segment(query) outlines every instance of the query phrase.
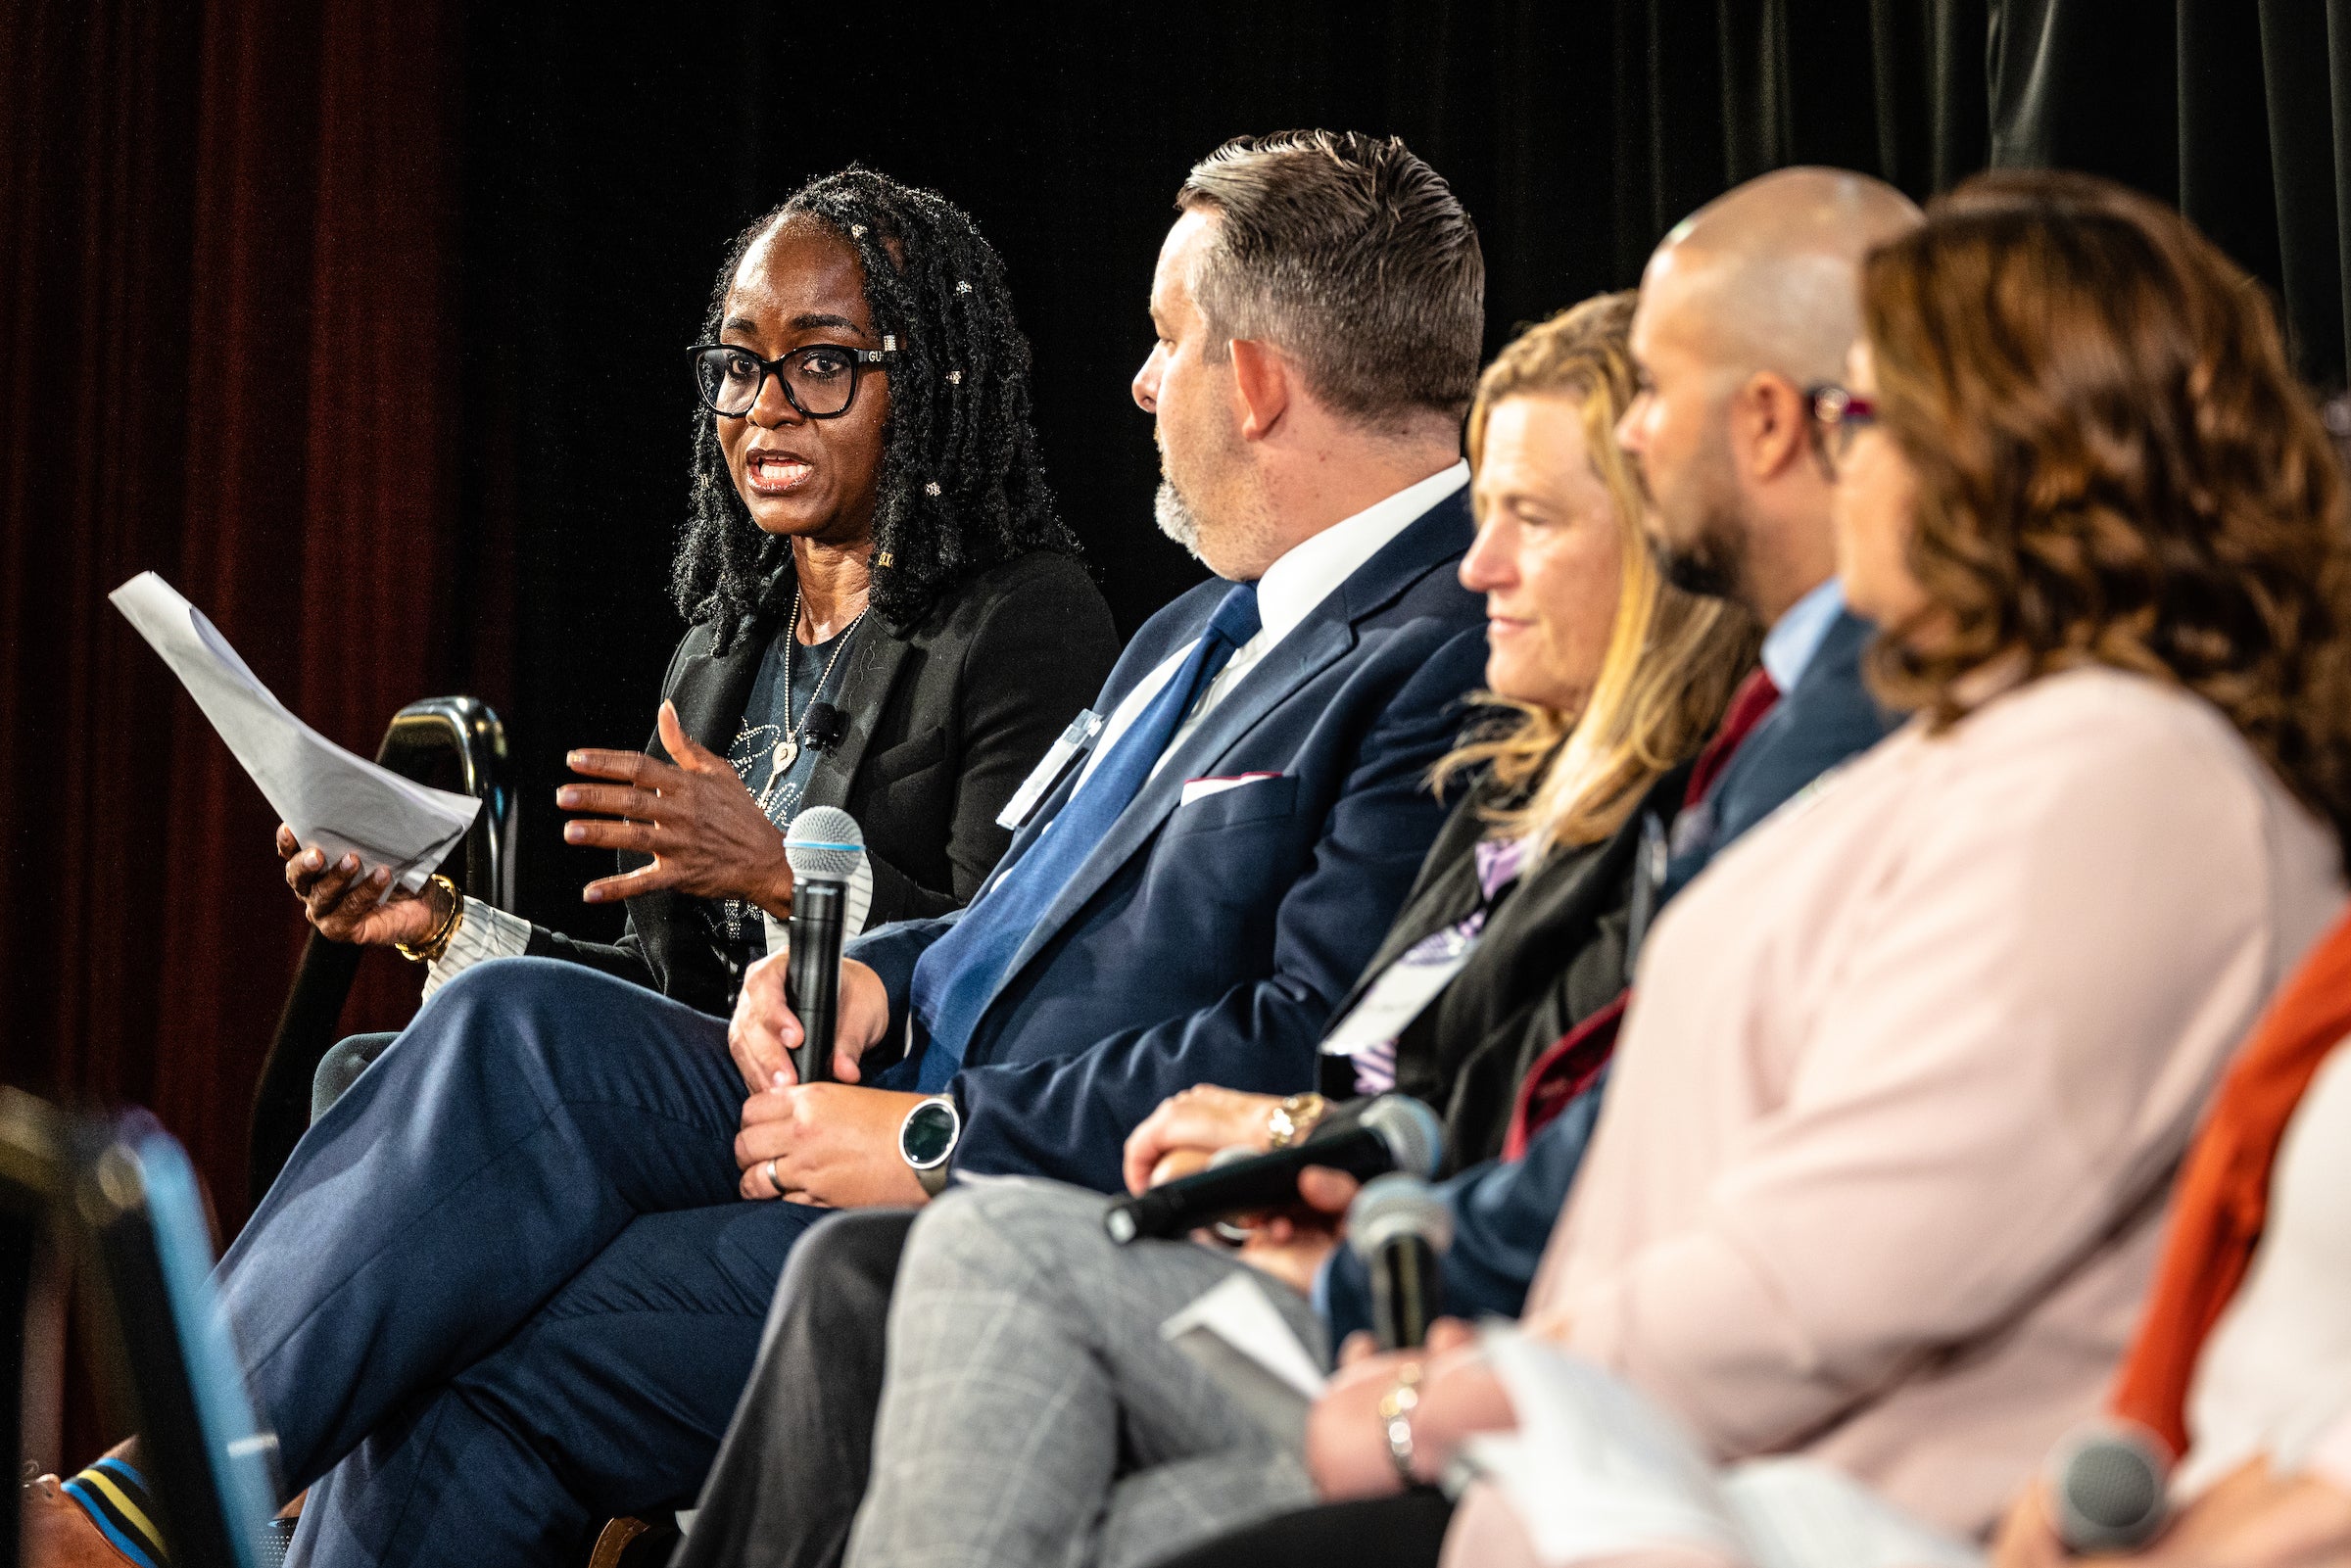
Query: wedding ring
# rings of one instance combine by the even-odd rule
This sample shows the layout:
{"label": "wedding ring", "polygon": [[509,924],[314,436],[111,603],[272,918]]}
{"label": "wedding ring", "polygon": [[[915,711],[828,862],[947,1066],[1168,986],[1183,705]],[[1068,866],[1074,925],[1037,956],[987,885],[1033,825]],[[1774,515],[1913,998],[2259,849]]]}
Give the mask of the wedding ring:
{"label": "wedding ring", "polygon": [[765,1169],[771,1184],[777,1196],[781,1197],[784,1190],[777,1172],[775,1157],[765,1162]]}

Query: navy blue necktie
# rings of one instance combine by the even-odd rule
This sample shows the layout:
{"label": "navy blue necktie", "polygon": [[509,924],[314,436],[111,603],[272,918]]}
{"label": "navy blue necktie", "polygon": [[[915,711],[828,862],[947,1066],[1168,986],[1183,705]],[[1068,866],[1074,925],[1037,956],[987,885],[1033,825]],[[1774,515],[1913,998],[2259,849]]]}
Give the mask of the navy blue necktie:
{"label": "navy blue necktie", "polygon": [[960,1068],[972,1031],[1027,937],[1145,784],[1187,714],[1235,651],[1261,629],[1254,584],[1232,587],[1183,663],[1113,745],[1026,853],[916,964],[910,993],[915,1016],[924,1022],[930,1041],[919,1075],[922,1092],[937,1093]]}

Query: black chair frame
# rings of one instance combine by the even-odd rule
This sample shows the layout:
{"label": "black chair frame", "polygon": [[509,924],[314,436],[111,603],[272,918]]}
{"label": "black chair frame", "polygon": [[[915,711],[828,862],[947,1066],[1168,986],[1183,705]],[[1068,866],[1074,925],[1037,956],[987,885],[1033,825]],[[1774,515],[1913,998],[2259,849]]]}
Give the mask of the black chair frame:
{"label": "black chair frame", "polygon": [[26,1338],[43,1262],[68,1259],[78,1265],[91,1308],[98,1386],[119,1424],[141,1435],[141,1460],[176,1568],[258,1568],[260,1534],[273,1501],[275,1441],[258,1428],[231,1345],[210,1292],[211,1245],[196,1178],[181,1149],[143,1112],[106,1118],[72,1117],[24,1092],[0,1086],[0,1328],[14,1358],[0,1373],[0,1456],[12,1480],[0,1493],[0,1566],[19,1562],[22,1496],[12,1479],[21,1472]]}
{"label": "black chair frame", "polygon": [[[441,868],[467,894],[504,910],[514,907],[516,804],[507,776],[504,725],[490,706],[469,695],[428,698],[400,709],[388,729],[375,759],[399,775],[423,782],[438,762],[455,754],[462,789],[484,803],[462,845],[460,864]],[[310,934],[257,1087],[250,1138],[250,1195],[257,1206],[309,1124],[312,1081],[320,1061],[340,1036],[340,1019],[364,950]]]}

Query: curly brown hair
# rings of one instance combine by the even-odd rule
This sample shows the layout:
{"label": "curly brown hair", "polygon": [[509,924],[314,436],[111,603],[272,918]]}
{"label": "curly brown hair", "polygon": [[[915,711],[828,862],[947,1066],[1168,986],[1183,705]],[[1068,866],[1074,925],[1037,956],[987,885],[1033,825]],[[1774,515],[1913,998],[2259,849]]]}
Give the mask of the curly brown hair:
{"label": "curly brown hair", "polygon": [[[2016,664],[2027,679],[2084,664],[2105,665],[2180,685],[2217,706],[2286,785],[2351,843],[2351,528],[2342,470],[2313,399],[2292,374],[2272,307],[2258,285],[2179,214],[2118,185],[2074,172],[2003,171],[1978,176],[1930,206],[1926,225],[1873,252],[1863,275],[1863,327],[1875,360],[1881,422],[1919,477],[1909,567],[1931,606],[1873,649],[1872,676],[1883,697],[1945,727],[1965,714],[1961,677],[1988,666]],[[1904,636],[1932,617],[1932,639]]]}

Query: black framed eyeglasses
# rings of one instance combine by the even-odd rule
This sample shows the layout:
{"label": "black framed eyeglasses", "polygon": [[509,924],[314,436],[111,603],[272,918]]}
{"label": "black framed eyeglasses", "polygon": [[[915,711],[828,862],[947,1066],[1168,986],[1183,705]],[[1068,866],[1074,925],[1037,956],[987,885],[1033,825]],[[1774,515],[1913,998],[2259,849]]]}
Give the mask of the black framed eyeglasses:
{"label": "black framed eyeglasses", "polygon": [[1814,448],[1826,477],[1833,483],[1857,432],[1875,423],[1880,415],[1875,403],[1831,383],[1807,389],[1805,395],[1814,434]]}
{"label": "black framed eyeglasses", "polygon": [[894,335],[885,335],[882,349],[870,350],[833,344],[812,344],[768,360],[743,347],[716,343],[696,345],[691,351],[698,395],[706,407],[722,417],[742,417],[751,411],[771,375],[779,380],[789,404],[804,417],[817,419],[838,417],[851,406],[862,368],[885,365],[898,352]]}

